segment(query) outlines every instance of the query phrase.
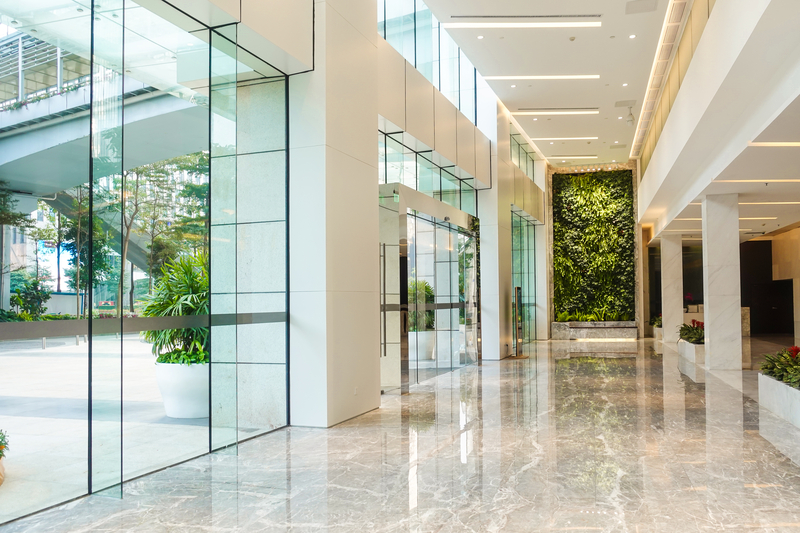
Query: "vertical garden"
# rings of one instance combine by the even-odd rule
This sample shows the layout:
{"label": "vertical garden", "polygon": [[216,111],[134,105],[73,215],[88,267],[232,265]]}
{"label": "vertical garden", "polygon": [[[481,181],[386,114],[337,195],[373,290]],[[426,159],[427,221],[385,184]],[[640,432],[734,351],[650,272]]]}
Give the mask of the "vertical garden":
{"label": "vertical garden", "polygon": [[557,321],[575,320],[582,321],[631,320],[635,315],[635,226],[633,206],[634,196],[631,170],[577,174],[557,174],[553,176],[553,254],[554,276],[554,307]]}

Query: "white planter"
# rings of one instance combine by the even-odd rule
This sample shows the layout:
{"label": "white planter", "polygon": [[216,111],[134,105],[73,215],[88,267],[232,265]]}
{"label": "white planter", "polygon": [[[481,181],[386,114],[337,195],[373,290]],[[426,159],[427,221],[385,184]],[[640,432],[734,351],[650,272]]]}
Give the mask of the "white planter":
{"label": "white planter", "polygon": [[167,416],[173,418],[209,418],[209,369],[207,364],[195,364],[191,365],[156,363],[156,376]]}
{"label": "white planter", "polygon": [[790,386],[773,378],[759,373],[758,377],[759,393],[759,405],[764,408],[797,427],[800,428],[800,390]]}
{"label": "white planter", "polygon": [[436,335],[436,331],[423,331],[419,332],[408,332],[409,348],[409,359],[422,361],[434,359],[434,352]]}
{"label": "white planter", "polygon": [[678,342],[678,351],[680,355],[692,363],[697,364],[704,365],[705,359],[705,355],[704,344],[693,344],[681,339]]}
{"label": "white planter", "polygon": [[0,458],[0,485],[2,485],[4,481],[5,477],[5,468],[3,464],[3,458]]}
{"label": "white planter", "polygon": [[663,341],[663,327],[654,327],[654,335],[655,339],[659,341]]}

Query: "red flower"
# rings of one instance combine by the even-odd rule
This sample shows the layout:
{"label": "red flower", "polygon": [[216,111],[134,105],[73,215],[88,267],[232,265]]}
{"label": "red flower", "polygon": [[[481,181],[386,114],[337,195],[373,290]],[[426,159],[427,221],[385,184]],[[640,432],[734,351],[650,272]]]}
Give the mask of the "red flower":
{"label": "red flower", "polygon": [[788,352],[792,358],[796,358],[799,353],[800,355],[800,347],[796,346],[792,346],[792,347],[788,349]]}

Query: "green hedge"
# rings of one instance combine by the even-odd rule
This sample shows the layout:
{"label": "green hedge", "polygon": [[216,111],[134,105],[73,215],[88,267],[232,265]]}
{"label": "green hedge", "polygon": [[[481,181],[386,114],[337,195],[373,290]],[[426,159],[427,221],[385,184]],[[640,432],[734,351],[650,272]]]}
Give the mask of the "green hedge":
{"label": "green hedge", "polygon": [[633,207],[634,196],[631,170],[564,175],[558,174],[553,176],[554,286],[554,303],[556,316],[591,314],[602,320],[633,319],[635,312],[635,264],[634,251],[635,225]]}

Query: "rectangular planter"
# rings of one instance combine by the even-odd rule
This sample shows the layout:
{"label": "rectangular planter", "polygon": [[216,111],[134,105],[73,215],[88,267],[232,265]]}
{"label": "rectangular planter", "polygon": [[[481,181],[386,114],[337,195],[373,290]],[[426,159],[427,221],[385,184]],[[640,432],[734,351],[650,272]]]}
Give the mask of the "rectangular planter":
{"label": "rectangular planter", "polygon": [[638,330],[635,321],[608,321],[606,322],[555,322],[551,323],[551,340],[559,340],[598,339],[638,339]]}
{"label": "rectangular planter", "polygon": [[800,428],[800,390],[790,386],[773,378],[759,373],[758,377],[759,393],[759,405],[795,426]]}
{"label": "rectangular planter", "polygon": [[705,356],[704,345],[702,344],[693,344],[681,339],[678,342],[678,351],[680,355],[692,363],[697,364],[704,365]]}
{"label": "rectangular planter", "polygon": [[654,336],[656,340],[661,341],[663,340],[663,327],[654,327]]}

